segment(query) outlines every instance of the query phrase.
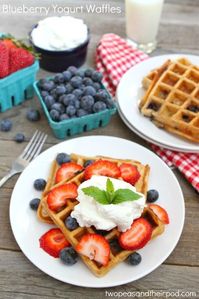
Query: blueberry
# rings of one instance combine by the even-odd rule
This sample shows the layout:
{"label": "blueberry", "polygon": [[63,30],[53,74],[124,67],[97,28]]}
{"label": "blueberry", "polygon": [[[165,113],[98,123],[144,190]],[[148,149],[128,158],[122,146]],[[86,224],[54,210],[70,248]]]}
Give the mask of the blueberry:
{"label": "blueberry", "polygon": [[110,243],[109,241],[111,249],[115,252],[118,252],[122,250],[122,248],[121,248],[117,239],[112,239],[111,241],[110,239]]}
{"label": "blueberry", "polygon": [[71,161],[70,155],[69,155],[65,153],[59,153],[56,158],[57,163],[60,165],[64,164],[62,163],[67,163]]}
{"label": "blueberry", "polygon": [[74,76],[71,80],[70,82],[73,87],[76,88],[82,87],[81,86],[82,82],[82,78],[79,76]]}
{"label": "blueberry", "polygon": [[64,75],[61,73],[59,73],[55,75],[54,80],[55,83],[63,83],[65,80]]}
{"label": "blueberry", "polygon": [[199,111],[199,106],[195,105],[189,105],[187,108],[188,110],[194,112],[194,113],[198,113]]}
{"label": "blueberry", "polygon": [[35,198],[31,200],[29,204],[29,205],[31,209],[36,211],[38,208],[40,203],[40,199],[39,198]]}
{"label": "blueberry", "polygon": [[91,77],[93,73],[93,69],[89,68],[86,70],[85,71],[85,76],[87,77]]}
{"label": "blueberry", "polygon": [[59,103],[54,103],[51,107],[52,110],[56,110],[61,114],[63,114],[65,112],[65,108],[63,104]]}
{"label": "blueberry", "polygon": [[69,118],[69,116],[65,113],[61,115],[60,114],[59,120],[62,121],[70,119]]}
{"label": "blueberry", "polygon": [[51,91],[55,86],[54,82],[50,81],[47,82],[42,85],[42,89],[45,91]]}
{"label": "blueberry", "polygon": [[104,90],[100,90],[96,93],[95,98],[97,101],[106,101],[108,97],[108,95],[106,91]]}
{"label": "blueberry", "polygon": [[59,121],[60,114],[57,110],[53,109],[51,110],[50,111],[50,115],[53,121],[57,121],[55,122]]}
{"label": "blueberry", "polygon": [[72,231],[73,230],[74,230],[79,227],[78,223],[76,219],[70,216],[68,216],[65,220],[65,225],[68,229]]}
{"label": "blueberry", "polygon": [[66,71],[63,72],[63,75],[65,82],[69,82],[72,77],[72,76],[71,72],[66,70]]}
{"label": "blueberry", "polygon": [[78,98],[80,98],[82,96],[83,92],[81,89],[76,89],[74,90],[73,90],[72,94],[73,94]]}
{"label": "blueberry", "polygon": [[92,109],[92,107],[94,103],[94,98],[92,96],[88,95],[87,95],[81,98],[81,108],[85,109],[87,111],[91,111]]}
{"label": "blueberry", "polygon": [[82,82],[84,82],[82,83],[86,86],[93,86],[94,83],[91,78],[87,77],[85,77]]}
{"label": "blueberry", "polygon": [[86,95],[95,96],[96,92],[97,91],[93,88],[95,87],[89,86],[88,86],[84,88],[83,94]]}
{"label": "blueberry", "polygon": [[47,79],[43,78],[39,80],[38,84],[39,88],[42,88],[43,84],[47,83],[49,81]]}
{"label": "blueberry", "polygon": [[1,121],[0,126],[1,131],[6,132],[10,131],[12,127],[12,123],[9,119],[5,119]]}
{"label": "blueberry", "polygon": [[41,96],[44,98],[50,94],[48,92],[43,90],[42,92],[41,90]]}
{"label": "blueberry", "polygon": [[75,66],[72,66],[68,67],[67,71],[72,72],[70,73],[74,76],[77,72],[78,71],[76,67]]}
{"label": "blueberry", "polygon": [[69,266],[75,264],[77,261],[78,255],[75,250],[71,247],[65,247],[67,248],[63,248],[60,252],[59,256],[61,260],[64,264],[69,265]]}
{"label": "blueberry", "polygon": [[138,265],[141,261],[142,259],[141,255],[137,252],[134,252],[128,256],[127,261],[129,264],[134,266]]}
{"label": "blueberry", "polygon": [[50,110],[52,106],[55,102],[54,97],[51,95],[49,95],[44,98],[44,103],[45,103],[48,110]]}
{"label": "blueberry", "polygon": [[147,194],[147,202],[151,203],[156,201],[159,197],[159,194],[157,190],[153,189],[152,189],[148,191]]}
{"label": "blueberry", "polygon": [[66,89],[64,85],[60,85],[56,87],[56,93],[57,95],[61,95],[65,93],[66,91]]}
{"label": "blueberry", "polygon": [[63,100],[63,104],[66,106],[73,105],[73,104],[77,98],[76,97],[74,94],[68,94],[64,96]]}
{"label": "blueberry", "polygon": [[66,113],[70,116],[74,116],[76,113],[76,108],[74,106],[70,105],[66,108]]}
{"label": "blueberry", "polygon": [[108,108],[112,108],[115,107],[114,100],[113,102],[112,98],[109,97],[105,100],[104,101],[106,104]]}
{"label": "blueberry", "polygon": [[72,92],[74,89],[70,83],[68,83],[65,85],[66,91],[67,94],[73,93]]}
{"label": "blueberry", "polygon": [[92,77],[91,77],[94,82],[101,82],[101,81],[103,77],[102,73],[98,72],[99,71],[95,71],[92,73]]}
{"label": "blueberry", "polygon": [[101,87],[101,84],[97,82],[95,82],[94,81],[93,86],[97,92]]}
{"label": "blueberry", "polygon": [[85,160],[84,166],[85,168],[90,165],[95,161],[91,160],[87,160],[86,162]]}
{"label": "blueberry", "polygon": [[46,181],[43,179],[36,179],[34,182],[34,188],[38,191],[43,191],[44,190],[46,185]]}
{"label": "blueberry", "polygon": [[85,74],[85,71],[83,70],[78,70],[76,74],[76,75],[82,77],[80,78],[84,78]]}
{"label": "blueberry", "polygon": [[58,96],[57,97],[56,88],[55,88],[50,91],[50,95],[53,96],[54,99],[56,100]]}
{"label": "blueberry", "polygon": [[95,113],[105,110],[107,107],[105,103],[101,101],[97,101],[93,106],[93,110]]}
{"label": "blueberry", "polygon": [[73,104],[73,106],[77,109],[81,108],[80,107],[80,101],[77,99],[76,99]]}
{"label": "blueberry", "polygon": [[24,134],[20,133],[17,133],[15,137],[15,141],[18,143],[22,143],[25,139],[25,138]]}
{"label": "blueberry", "polygon": [[34,121],[32,122],[40,120],[40,112],[37,110],[32,108],[27,111],[26,116],[29,121]]}
{"label": "blueberry", "polygon": [[80,117],[87,115],[89,113],[85,110],[80,108],[80,109],[77,110],[77,116]]}

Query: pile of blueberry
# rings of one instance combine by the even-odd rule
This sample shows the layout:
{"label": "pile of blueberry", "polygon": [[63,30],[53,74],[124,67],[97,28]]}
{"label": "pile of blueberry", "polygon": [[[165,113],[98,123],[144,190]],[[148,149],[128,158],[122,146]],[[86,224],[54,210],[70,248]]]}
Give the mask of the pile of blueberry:
{"label": "pile of blueberry", "polygon": [[79,70],[76,67],[72,66],[62,73],[56,74],[54,78],[50,79],[41,79],[38,84],[39,89],[44,102],[48,110],[53,121],[58,122],[72,118],[81,117],[90,114],[96,113],[102,111],[106,109],[110,109],[114,107],[114,103],[105,89],[103,89],[102,82],[102,74],[98,72],[93,69]]}

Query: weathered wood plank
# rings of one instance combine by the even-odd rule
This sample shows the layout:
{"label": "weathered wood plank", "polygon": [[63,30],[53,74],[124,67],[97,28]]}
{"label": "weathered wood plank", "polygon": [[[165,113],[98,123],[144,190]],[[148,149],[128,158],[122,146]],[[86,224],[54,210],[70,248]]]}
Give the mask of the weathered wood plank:
{"label": "weathered wood plank", "polygon": [[163,290],[167,289],[171,291],[176,289],[193,291],[197,289],[199,271],[198,267],[177,266],[163,265],[161,266],[149,275],[140,280],[126,285],[113,288],[101,289],[96,289],[76,287],[57,281],[43,273],[29,262],[22,253],[4,251],[0,251],[1,270],[0,273],[0,289],[3,296],[2,298],[45,298],[79,298],[80,295],[82,299],[99,298],[105,298],[105,291],[124,292],[142,290]]}

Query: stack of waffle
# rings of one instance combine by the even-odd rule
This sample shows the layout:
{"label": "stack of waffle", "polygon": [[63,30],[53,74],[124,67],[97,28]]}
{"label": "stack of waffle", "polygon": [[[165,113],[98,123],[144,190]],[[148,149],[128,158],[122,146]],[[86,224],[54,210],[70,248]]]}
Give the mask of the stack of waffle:
{"label": "stack of waffle", "polygon": [[[61,229],[66,238],[74,248],[75,248],[81,238],[86,234],[98,233],[94,227],[79,227],[71,231],[65,226],[65,219],[70,215],[78,201],[75,199],[68,199],[65,207],[59,212],[52,211],[48,206],[47,199],[49,192],[56,187],[69,183],[74,183],[78,186],[84,181],[84,169],[81,173],[77,173],[74,177],[67,181],[62,181],[55,185],[55,180],[56,172],[59,166],[55,160],[52,165],[49,177],[38,210],[38,218],[45,223],[53,223]],[[130,163],[138,168],[140,174],[140,178],[135,185],[136,190],[146,195],[148,184],[149,170],[150,170],[148,165],[143,165],[137,161],[129,160],[113,159],[99,156],[95,157],[86,157],[74,154],[71,154],[71,160],[82,166],[89,160],[97,160],[101,159],[116,162],[118,166],[122,163]],[[126,259],[132,252],[132,251],[122,249],[118,250],[111,248],[110,259],[107,266],[103,266],[83,255],[80,255],[86,266],[98,277],[104,276],[108,272],[119,263]],[[152,238],[154,238],[161,234],[164,230],[164,225],[150,208],[146,207],[143,212],[142,216],[151,224],[153,229]],[[110,231],[104,232],[104,236],[108,242],[119,238],[120,233],[116,227]]]}
{"label": "stack of waffle", "polygon": [[143,87],[147,90],[139,105],[140,110],[143,115],[151,118],[152,121],[158,126],[170,132],[194,142],[199,142],[199,68],[185,58],[182,58],[175,61],[166,61],[161,67],[150,72],[143,80]]}

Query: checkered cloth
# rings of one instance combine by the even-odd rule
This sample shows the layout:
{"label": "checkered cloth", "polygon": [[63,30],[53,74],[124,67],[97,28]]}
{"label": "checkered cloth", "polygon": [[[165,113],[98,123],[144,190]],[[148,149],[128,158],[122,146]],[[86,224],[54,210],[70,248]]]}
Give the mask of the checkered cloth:
{"label": "checkered cloth", "polygon": [[[115,95],[116,88],[119,83],[121,78],[126,71],[138,63],[148,58],[148,56],[141,51],[136,48],[134,48],[130,45],[124,40],[118,36],[114,34],[105,34],[102,38],[97,48],[96,53],[96,66],[98,71],[103,72],[104,84],[112,95]],[[186,178],[199,193],[199,154],[188,153],[183,153],[172,151],[167,149],[161,148],[155,145],[151,145],[153,150],[171,167],[172,166],[176,167]]]}

